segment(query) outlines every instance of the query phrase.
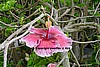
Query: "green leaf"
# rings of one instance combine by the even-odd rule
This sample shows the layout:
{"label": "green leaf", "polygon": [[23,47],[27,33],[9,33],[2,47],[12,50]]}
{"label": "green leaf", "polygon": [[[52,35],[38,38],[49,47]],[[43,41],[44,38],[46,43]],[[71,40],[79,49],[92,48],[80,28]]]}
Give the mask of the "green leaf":
{"label": "green leaf", "polygon": [[78,4],[77,5],[77,6],[82,7],[86,6],[85,5],[84,3],[80,3]]}
{"label": "green leaf", "polygon": [[45,2],[50,2],[50,0],[42,0]]}
{"label": "green leaf", "polygon": [[98,12],[96,12],[95,16],[100,16],[100,13]]}
{"label": "green leaf", "polygon": [[77,13],[73,14],[78,17],[80,15]]}
{"label": "green leaf", "polygon": [[67,6],[70,6],[71,4],[71,0],[67,0],[66,2]]}
{"label": "green leaf", "polygon": [[100,35],[93,35],[96,37],[99,39],[100,39]]}
{"label": "green leaf", "polygon": [[24,17],[21,17],[20,20],[20,24],[23,24],[24,23],[23,19],[24,21]]}
{"label": "green leaf", "polygon": [[0,11],[7,11],[15,8],[14,7],[14,6],[16,2],[15,0],[10,0],[4,3],[1,3],[0,6]]}
{"label": "green leaf", "polygon": [[5,30],[5,36],[7,36],[15,29],[13,28],[7,27]]}
{"label": "green leaf", "polygon": [[23,61],[21,60],[20,60],[17,65],[21,65]]}
{"label": "green leaf", "polygon": [[10,19],[5,17],[1,17],[1,21],[8,23],[12,22],[11,21]]}
{"label": "green leaf", "polygon": [[25,7],[20,4],[15,4],[16,8],[21,9],[19,8],[23,8]]}
{"label": "green leaf", "polygon": [[41,66],[42,67],[42,65],[44,65],[48,63],[46,60],[47,59],[44,59],[40,60],[37,64],[33,65],[36,67]]}
{"label": "green leaf", "polygon": [[79,2],[79,0],[74,0],[74,2]]}

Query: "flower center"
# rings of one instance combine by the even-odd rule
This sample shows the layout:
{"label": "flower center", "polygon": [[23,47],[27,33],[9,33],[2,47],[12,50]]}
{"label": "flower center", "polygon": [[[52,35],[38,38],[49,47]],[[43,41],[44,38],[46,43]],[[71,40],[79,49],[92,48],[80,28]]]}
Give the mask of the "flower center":
{"label": "flower center", "polygon": [[46,39],[49,39],[49,29],[48,27],[46,34]]}

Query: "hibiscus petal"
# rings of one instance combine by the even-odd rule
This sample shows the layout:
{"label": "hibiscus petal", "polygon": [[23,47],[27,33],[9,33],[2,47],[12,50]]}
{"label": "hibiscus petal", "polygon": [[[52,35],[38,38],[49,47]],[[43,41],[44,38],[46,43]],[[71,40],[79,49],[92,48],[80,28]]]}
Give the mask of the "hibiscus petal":
{"label": "hibiscus petal", "polygon": [[54,51],[53,52],[53,48],[56,48],[56,46],[54,42],[51,41],[53,40],[47,40],[43,39],[45,40],[41,40],[40,44],[36,47],[35,51],[38,56],[44,57],[48,57],[52,55],[53,55]]}
{"label": "hibiscus petal", "polygon": [[63,35],[58,35],[54,37],[56,38],[58,43],[60,46],[57,47],[61,48],[66,48],[64,49],[69,48],[71,48],[72,43],[72,39],[67,37]]}
{"label": "hibiscus petal", "polygon": [[52,51],[53,53],[62,52],[68,51],[68,49],[64,49],[60,48],[61,49],[56,48],[54,49],[52,49]]}
{"label": "hibiscus petal", "polygon": [[21,37],[21,41],[26,42],[26,46],[31,47],[29,48],[36,47],[38,45],[41,39],[39,35],[35,34],[29,34],[24,37],[22,39]]}
{"label": "hibiscus petal", "polygon": [[53,26],[49,28],[49,33],[52,34],[56,35],[57,34],[64,34],[62,31],[61,32],[57,26]]}
{"label": "hibiscus petal", "polygon": [[52,55],[53,55],[53,54],[52,50],[48,49],[34,49],[34,52],[39,56],[44,57],[48,57]]}
{"label": "hibiscus petal", "polygon": [[[34,51],[35,51],[38,56],[44,57],[48,57],[52,55],[53,55],[53,53],[61,52],[68,51],[71,46],[71,45],[66,47],[66,45],[59,44],[59,46],[57,46],[58,42],[57,44],[58,40],[57,42],[53,40],[41,40],[40,44],[38,45]],[[66,42],[65,42],[66,44],[68,43]]]}
{"label": "hibiscus petal", "polygon": [[52,39],[43,39],[40,43],[37,48],[56,48],[56,46],[55,42],[51,42],[54,40]]}

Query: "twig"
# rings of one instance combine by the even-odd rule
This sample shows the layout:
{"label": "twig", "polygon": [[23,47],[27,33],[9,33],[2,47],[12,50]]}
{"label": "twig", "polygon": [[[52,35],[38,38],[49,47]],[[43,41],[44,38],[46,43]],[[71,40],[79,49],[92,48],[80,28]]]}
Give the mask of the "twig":
{"label": "twig", "polygon": [[16,40],[22,37],[28,33],[28,29],[24,34],[20,35],[20,36],[13,39],[7,43],[5,44],[4,55],[4,66],[2,67],[6,67],[7,63],[7,53],[9,45]]}
{"label": "twig", "polygon": [[91,41],[83,42],[75,41],[73,40],[74,43],[85,44],[91,43],[100,42],[100,40]]}
{"label": "twig", "polygon": [[15,15],[15,14],[10,11],[11,15],[17,20],[19,20],[19,17]]}
{"label": "twig", "polygon": [[65,15],[70,11],[70,9],[66,9],[66,11],[59,17],[57,18],[59,19],[63,17]]}
{"label": "twig", "polygon": [[0,45],[0,50],[4,48],[9,41],[16,35],[17,35],[24,29],[30,25],[32,25],[33,24],[44,16],[46,15],[44,14],[42,14],[36,18],[32,21],[31,22],[24,25],[19,29],[13,33],[1,44]]}
{"label": "twig", "polygon": [[70,64],[68,55],[68,51],[65,52],[64,53],[63,51],[62,56],[66,55],[65,60],[63,62],[63,67],[70,67]]}
{"label": "twig", "polygon": [[[32,21],[30,23],[28,23],[20,28],[22,27],[13,33],[12,35],[9,36],[2,44],[0,44],[0,51],[2,48],[5,48],[5,51],[4,51],[4,67],[6,67],[6,64],[7,64],[7,51],[10,44],[16,40],[20,39],[21,37],[25,36],[29,31],[30,30],[33,24],[44,16],[48,16],[48,14],[41,14],[39,17],[36,18]],[[21,31],[30,25],[30,26],[26,32],[21,35],[15,38],[13,38],[16,35],[17,32],[17,36]],[[13,38],[13,39],[12,39]]]}
{"label": "twig", "polygon": [[93,29],[98,29],[99,32],[99,27],[97,23],[91,22],[87,22],[85,23],[78,23],[70,25],[66,25],[62,30],[65,32],[66,31],[70,32],[81,31],[81,30],[86,28]]}
{"label": "twig", "polygon": [[29,7],[22,10],[21,13],[24,11],[25,12],[30,9],[34,8],[38,5],[39,1],[37,2],[36,2],[32,5],[29,6]]}
{"label": "twig", "polygon": [[[71,7],[72,7],[71,11],[71,15],[74,15],[75,11],[74,6],[74,2],[75,1],[71,0]],[[68,23],[69,26],[73,24],[75,22],[73,21]],[[71,17],[70,20],[74,18],[72,17]]]}
{"label": "twig", "polygon": [[85,16],[83,17],[77,17],[77,18],[65,21],[58,21],[56,22],[63,23],[65,22],[65,23],[77,20],[79,19],[90,18],[95,17],[93,16]]}
{"label": "twig", "polygon": [[38,9],[35,11],[30,15],[23,20],[26,20],[30,18],[34,15],[40,10]]}
{"label": "twig", "polygon": [[79,65],[83,67],[84,66],[92,66],[94,64],[83,64]]}
{"label": "twig", "polygon": [[27,5],[28,1],[29,0],[26,0],[25,3],[24,7]]}
{"label": "twig", "polygon": [[53,1],[51,0],[52,7],[51,10],[51,18],[53,15]]}
{"label": "twig", "polygon": [[19,48],[25,46],[25,45],[26,44],[15,47],[11,47],[10,49]]}
{"label": "twig", "polygon": [[67,7],[63,7],[61,8],[60,8],[57,10],[58,12],[62,10],[69,8]]}
{"label": "twig", "polygon": [[21,4],[23,5],[23,3],[24,5],[23,0],[21,0]]}
{"label": "twig", "polygon": [[4,63],[3,67],[6,67],[7,61],[7,53],[9,45],[7,45],[4,50]]}
{"label": "twig", "polygon": [[[52,8],[52,6],[47,2],[43,2],[42,0],[39,2],[41,2],[45,5],[49,7],[51,10]],[[58,11],[54,8],[53,6],[53,10],[56,11]]]}
{"label": "twig", "polygon": [[51,10],[53,8],[54,15],[54,19],[57,20],[58,18],[58,11],[48,3],[47,2],[39,1],[41,2],[45,5],[49,7]]}
{"label": "twig", "polygon": [[87,22],[85,23],[78,23],[70,25],[68,28],[72,28],[82,26],[91,26],[98,27],[97,24],[98,23],[91,22]]}
{"label": "twig", "polygon": [[94,12],[93,17],[95,15],[100,5],[100,2],[99,2]]}
{"label": "twig", "polygon": [[17,40],[26,35],[29,31],[28,29],[26,32],[19,36],[15,38],[14,38],[7,43],[8,44],[10,44],[16,40]]}
{"label": "twig", "polygon": [[70,50],[78,66],[79,67],[80,67],[80,65],[77,59],[72,50]]}
{"label": "twig", "polygon": [[58,4],[59,9],[60,7],[60,2],[61,1],[57,0]]}
{"label": "twig", "polygon": [[65,14],[65,16],[67,16],[71,17],[76,18],[76,16],[69,14]]}
{"label": "twig", "polygon": [[[66,53],[68,53],[67,51],[61,60],[58,64],[57,67],[59,67],[62,62],[63,62],[68,54]],[[68,61],[68,63],[69,63],[69,62]]]}
{"label": "twig", "polygon": [[[88,12],[95,12],[95,10],[88,10]],[[99,11],[99,9],[96,10]]]}
{"label": "twig", "polygon": [[64,0],[64,6],[66,6],[66,0]]}
{"label": "twig", "polygon": [[66,55],[65,55],[58,64],[57,67],[59,67],[62,62],[63,62],[66,57]]}
{"label": "twig", "polygon": [[14,26],[10,24],[7,24],[1,21],[0,22],[0,23],[5,25],[6,26],[12,27],[13,28],[17,28],[21,26]]}
{"label": "twig", "polygon": [[100,50],[100,49],[99,49],[96,54],[95,59],[97,64],[99,64],[99,62],[97,58],[98,54]]}

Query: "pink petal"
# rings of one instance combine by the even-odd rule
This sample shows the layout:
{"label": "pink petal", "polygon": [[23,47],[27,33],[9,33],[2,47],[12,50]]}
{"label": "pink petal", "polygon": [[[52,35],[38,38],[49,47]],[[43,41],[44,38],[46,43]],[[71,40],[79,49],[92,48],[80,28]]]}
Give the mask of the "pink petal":
{"label": "pink petal", "polygon": [[[48,57],[52,55],[53,55],[53,53],[61,52],[68,51],[70,49],[65,49],[66,44],[64,47],[61,43],[61,45],[59,44],[58,46],[58,42],[57,44],[58,40],[57,42],[52,39],[53,40],[41,40],[40,44],[37,46],[35,50],[34,50],[37,55],[43,57]],[[67,46],[69,48],[72,46]],[[65,43],[66,43],[66,42],[65,41]]]}
{"label": "pink petal", "polygon": [[60,29],[56,26],[53,26],[49,28],[49,33],[52,34],[56,34],[54,35],[59,34],[63,34],[63,32],[59,30]]}
{"label": "pink petal", "polygon": [[26,46],[31,47],[29,48],[36,47],[38,45],[41,39],[39,35],[35,34],[29,34],[24,37],[22,39],[21,37],[21,41],[26,42]]}
{"label": "pink petal", "polygon": [[[50,31],[50,32],[53,36],[55,39],[56,45],[56,49],[54,49],[53,53],[62,52],[67,51],[72,48],[71,44],[72,46],[72,39],[67,37],[66,36],[66,35],[55,26],[53,26],[49,29]],[[57,48],[61,48],[62,49],[57,49]]]}
{"label": "pink petal", "polygon": [[35,49],[34,52],[39,56],[44,57],[48,57],[52,55],[53,55],[53,53],[51,49]]}
{"label": "pink petal", "polygon": [[50,65],[49,63],[47,67],[54,67],[58,66],[54,63],[50,63]]}
{"label": "pink petal", "polygon": [[52,41],[54,40],[52,39],[43,39],[40,43],[37,48],[56,48],[56,43]]}
{"label": "pink petal", "polygon": [[49,48],[56,48],[56,46],[54,42],[51,41],[53,40],[41,40],[40,44],[38,45],[34,51],[35,51],[38,56],[44,57],[48,57],[54,54],[52,53],[55,52],[51,49]]}
{"label": "pink petal", "polygon": [[58,48],[52,50],[53,53],[61,52],[65,52],[70,50],[68,49],[61,49],[63,48],[57,49]]}
{"label": "pink petal", "polygon": [[72,39],[67,37],[63,35],[58,35],[54,37],[57,38],[57,41],[59,45],[58,47],[61,48],[71,48],[72,43]]}

